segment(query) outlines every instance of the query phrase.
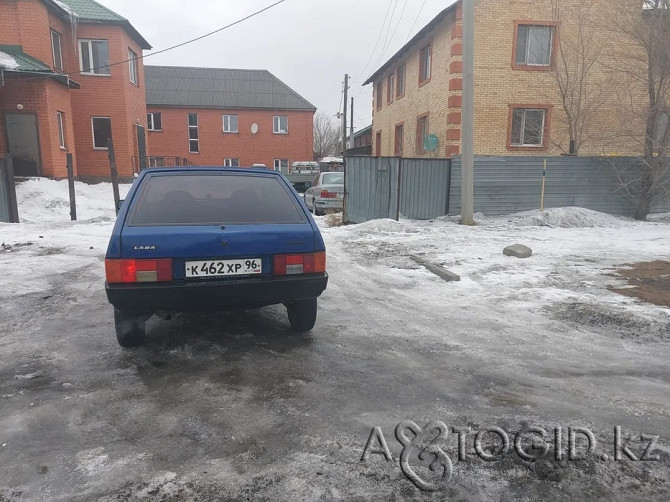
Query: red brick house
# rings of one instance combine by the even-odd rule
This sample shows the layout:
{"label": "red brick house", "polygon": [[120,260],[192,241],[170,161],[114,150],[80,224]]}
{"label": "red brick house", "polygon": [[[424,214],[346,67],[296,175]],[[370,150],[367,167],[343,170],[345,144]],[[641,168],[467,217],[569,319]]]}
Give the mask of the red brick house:
{"label": "red brick house", "polygon": [[308,161],[313,159],[313,118],[316,108],[310,103],[266,70],[251,70],[157,66],[146,66],[146,99],[149,149],[153,155],[182,157],[197,165],[249,166],[262,163],[269,168],[286,168],[296,161]]}
{"label": "red brick house", "polygon": [[66,177],[66,153],[73,153],[75,173],[81,178],[104,178],[109,176],[107,138],[113,137],[120,176],[132,176],[131,158],[142,153],[146,112],[142,51],[152,48],[126,19],[92,0],[0,0],[0,158],[10,152],[14,159],[15,175],[34,175],[58,178]]}

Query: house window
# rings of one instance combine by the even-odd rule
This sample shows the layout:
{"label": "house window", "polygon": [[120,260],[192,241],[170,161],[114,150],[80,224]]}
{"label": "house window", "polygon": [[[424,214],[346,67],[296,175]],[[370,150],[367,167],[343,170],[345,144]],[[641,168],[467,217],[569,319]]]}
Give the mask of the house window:
{"label": "house window", "polygon": [[94,149],[107,149],[108,141],[112,138],[111,121],[111,117],[91,117],[93,137],[93,143]]}
{"label": "house window", "polygon": [[389,104],[393,102],[394,98],[394,75],[393,73],[389,75],[388,74],[387,83],[387,103]]}
{"label": "house window", "polygon": [[515,56],[515,64],[519,66],[550,66],[552,58],[552,50],[554,27],[550,26],[517,25]]}
{"label": "house window", "polygon": [[376,106],[377,110],[381,110],[382,106],[383,81],[383,80],[377,84],[376,91]]}
{"label": "house window", "polygon": [[539,147],[544,146],[545,120],[546,110],[533,108],[512,108],[512,115],[510,146],[519,147]]}
{"label": "house window", "polygon": [[419,154],[425,152],[424,143],[425,138],[429,135],[429,122],[428,115],[426,114],[421,116],[417,119],[416,138],[416,150]]}
{"label": "house window", "polygon": [[57,32],[51,29],[51,38],[53,57],[53,65],[55,69],[62,71],[63,69],[62,55],[61,42],[61,35]]}
{"label": "house window", "polygon": [[153,131],[162,131],[162,122],[161,113],[157,112],[147,113],[147,122],[148,130]]}
{"label": "house window", "polygon": [[289,160],[287,159],[274,159],[274,170],[279,171],[286,173],[288,173]]}
{"label": "house window", "polygon": [[110,75],[109,58],[109,49],[107,40],[79,40],[80,70],[81,74],[98,75]]}
{"label": "house window", "polygon": [[403,65],[398,68],[396,74],[397,72],[396,83],[396,97],[398,98],[403,96],[405,92],[405,79],[406,67]]}
{"label": "house window", "polygon": [[223,133],[238,133],[238,115],[223,115]]}
{"label": "house window", "polygon": [[138,75],[137,54],[129,49],[128,53],[129,73],[130,82],[136,85],[138,84]]}
{"label": "house window", "polygon": [[432,52],[432,45],[428,45],[420,51],[420,67],[419,82],[420,84],[425,83],[430,80],[431,76]]}
{"label": "house window", "polygon": [[375,146],[375,154],[377,157],[381,156],[381,143],[382,139],[381,138],[382,134],[381,130],[376,133]]}
{"label": "house window", "polygon": [[224,161],[224,167],[239,167],[239,158],[225,158]]}
{"label": "house window", "polygon": [[59,139],[59,145],[61,149],[66,149],[65,135],[64,118],[63,112],[57,111],[57,120]]}
{"label": "house window", "polygon": [[395,134],[394,141],[395,139],[394,151],[395,156],[403,156],[404,128],[404,124],[400,124],[396,125],[395,130]]}
{"label": "house window", "polygon": [[273,116],[273,132],[276,134],[288,134],[288,116]]}
{"label": "house window", "polygon": [[188,113],[188,128],[189,150],[190,153],[199,153],[199,140],[198,121],[198,117],[197,113]]}

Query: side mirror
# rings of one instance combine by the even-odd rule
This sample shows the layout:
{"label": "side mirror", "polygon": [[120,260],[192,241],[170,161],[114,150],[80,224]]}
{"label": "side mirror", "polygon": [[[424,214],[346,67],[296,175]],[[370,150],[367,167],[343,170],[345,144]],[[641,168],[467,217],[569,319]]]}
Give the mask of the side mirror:
{"label": "side mirror", "polygon": [[123,205],[124,201],[124,199],[120,199],[116,204],[116,213],[117,215]]}

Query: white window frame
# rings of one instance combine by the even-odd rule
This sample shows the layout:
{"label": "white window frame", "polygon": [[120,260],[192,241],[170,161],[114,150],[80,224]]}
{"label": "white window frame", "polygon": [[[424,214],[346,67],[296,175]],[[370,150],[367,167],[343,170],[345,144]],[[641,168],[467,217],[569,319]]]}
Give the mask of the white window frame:
{"label": "white window frame", "polygon": [[[80,69],[80,74],[96,76],[103,76],[107,77],[111,76],[111,71],[108,60],[107,66],[97,66],[93,58],[92,42],[103,42],[107,44],[109,55],[109,41],[105,39],[79,39],[78,42]],[[91,66],[90,71],[84,71],[82,52],[82,43],[86,43],[89,60]],[[98,71],[102,68],[106,68],[108,73],[102,73]]]}
{"label": "white window frame", "polygon": [[[239,118],[237,114],[224,114],[223,116],[222,114],[223,128],[223,132],[226,133],[238,133],[239,131]],[[234,130],[231,129],[230,124],[230,117],[235,117],[236,121],[236,126]]]}
{"label": "white window frame", "polygon": [[[224,161],[224,167],[239,167],[239,158],[225,158]],[[237,162],[232,162],[235,161]]]}
{"label": "white window frame", "polygon": [[432,75],[432,43],[424,47],[420,52],[420,83],[426,82],[431,79]]}
{"label": "white window frame", "polygon": [[[187,113],[187,118],[188,134],[187,139],[188,143],[189,153],[200,153],[199,144],[199,127],[198,122],[199,122],[197,113]],[[198,139],[191,139],[190,134],[190,129],[194,129],[197,131]],[[195,115],[196,119],[196,125],[191,125],[189,119],[189,115]],[[197,141],[197,150],[195,151],[191,150],[191,141]]]}
{"label": "white window frame", "polygon": [[93,123],[95,119],[105,119],[109,120],[110,126],[110,132],[111,130],[111,117],[107,116],[93,116],[91,117],[91,121],[92,141],[94,150],[108,150],[108,147],[106,145],[103,147],[99,147],[95,145],[95,138],[94,127]]}
{"label": "white window frame", "polygon": [[57,111],[57,123],[59,135],[59,147],[64,150],[68,148],[66,146],[65,133],[65,126],[63,117],[64,115],[62,111]]}
{"label": "white window frame", "polygon": [[[51,28],[51,38],[53,61],[53,65],[56,70],[63,71],[62,47],[61,38],[61,34],[55,30]],[[58,43],[58,53],[59,57],[57,62],[56,56],[55,43],[56,39]]]}
{"label": "white window frame", "polygon": [[[152,131],[162,131],[162,115],[161,118],[161,128],[156,130],[155,125],[155,120],[154,115],[161,115],[161,112],[147,112],[147,130]],[[149,117],[151,117],[150,121]]]}
{"label": "white window frame", "polygon": [[129,75],[129,79],[132,84],[138,85],[138,56],[133,50],[129,48],[128,51]]}
{"label": "white window frame", "polygon": [[[542,108],[513,108],[512,113],[517,110],[522,110],[520,142],[515,144],[512,137],[510,135],[510,146],[515,147],[520,147],[539,148],[544,146],[544,138],[547,110]],[[540,144],[529,144],[524,142],[525,136],[525,131],[526,113],[529,111],[542,111],[542,125],[540,131]],[[512,130],[509,134],[513,134],[513,128],[514,120],[512,116]]]}
{"label": "white window frame", "polygon": [[286,165],[287,173],[290,164],[289,159],[283,158],[285,159],[276,158],[278,159],[274,159],[274,170],[276,171],[280,171],[281,173],[281,163],[285,161]]}
{"label": "white window frame", "polygon": [[[286,115],[276,115],[274,116],[273,117],[273,133],[276,134],[288,134],[289,128],[288,120],[288,116]],[[281,130],[281,118],[284,117],[286,121],[286,130],[284,131]]]}
{"label": "white window frame", "polygon": [[[519,24],[517,27],[516,40],[517,46],[519,42],[519,28],[527,28],[527,37],[524,58],[524,62],[516,61],[516,54],[514,55],[515,65],[519,66],[542,67],[547,67],[551,66],[554,45],[555,31],[555,27],[553,26],[526,24]],[[530,55],[530,41],[532,37],[532,30],[544,30],[546,29],[550,31],[549,58],[548,63],[529,63]]]}

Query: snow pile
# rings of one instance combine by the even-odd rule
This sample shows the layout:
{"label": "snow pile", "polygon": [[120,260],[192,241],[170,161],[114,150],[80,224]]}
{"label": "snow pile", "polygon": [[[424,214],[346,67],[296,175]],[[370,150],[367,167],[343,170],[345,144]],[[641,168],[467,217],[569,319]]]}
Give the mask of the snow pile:
{"label": "snow pile", "polygon": [[8,54],[4,52],[0,51],[0,68],[12,70],[17,68],[20,66],[13,57]]}
{"label": "snow pile", "polygon": [[[40,179],[32,179],[16,185],[20,222],[59,222],[70,221],[70,209],[68,183],[66,179],[58,181],[44,178]],[[84,220],[98,218],[111,221],[115,219],[113,192],[111,183],[103,183],[91,185],[80,182],[75,182],[75,193],[77,216],[77,220]],[[130,185],[122,184],[119,188],[121,199],[129,191]]]}
{"label": "snow pile", "polygon": [[554,208],[541,211],[528,211],[514,214],[510,216],[518,218],[514,223],[518,226],[546,226],[554,228],[582,228],[605,227],[620,227],[631,220],[623,217],[619,217],[579,207],[565,207],[561,208]]}
{"label": "snow pile", "polygon": [[377,235],[402,233],[418,233],[420,230],[413,220],[399,221],[384,218],[386,219],[380,219],[372,220],[350,227],[348,227],[353,235]]}

